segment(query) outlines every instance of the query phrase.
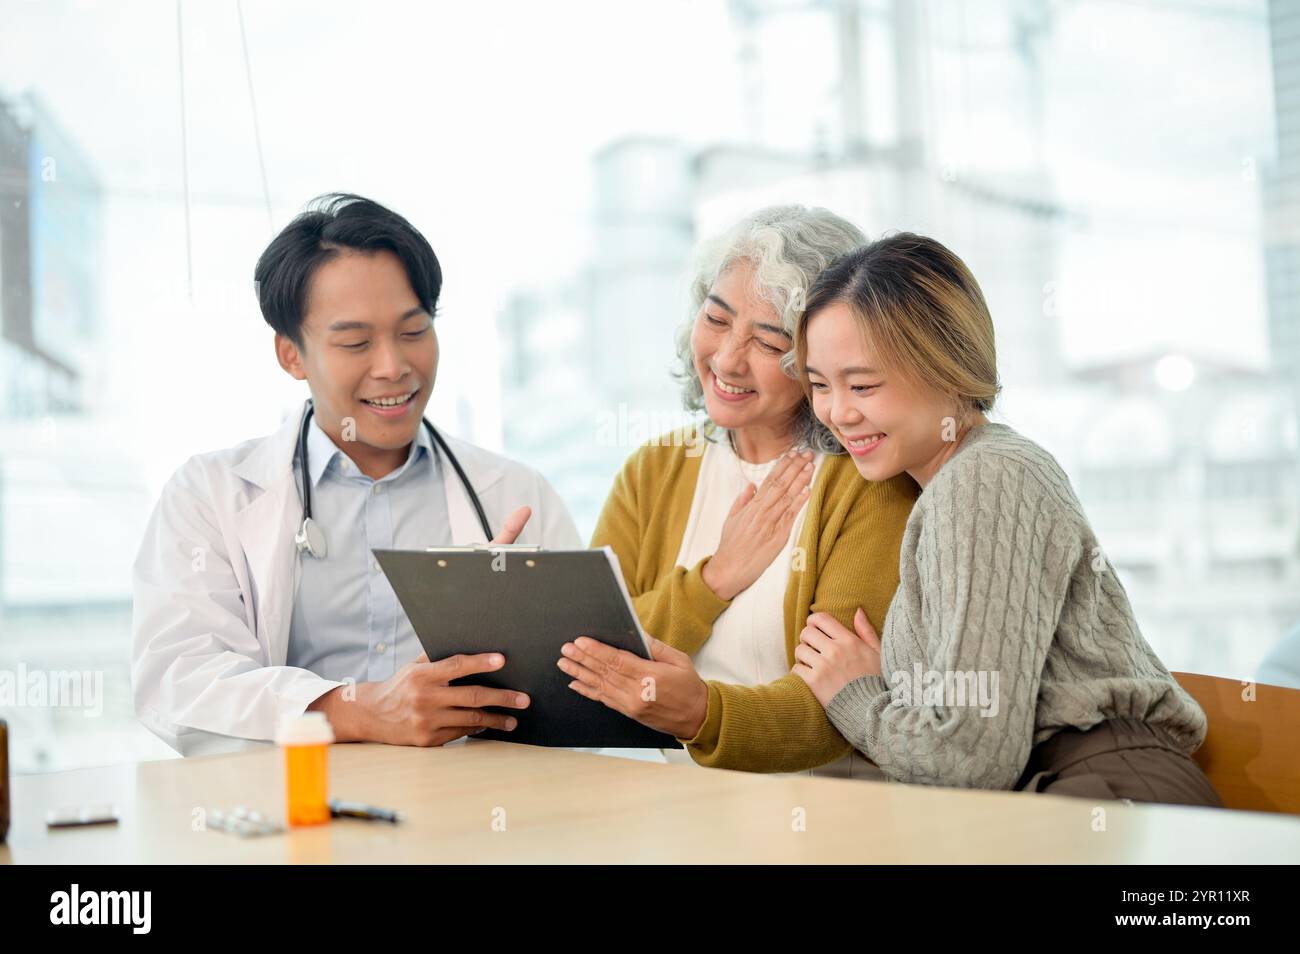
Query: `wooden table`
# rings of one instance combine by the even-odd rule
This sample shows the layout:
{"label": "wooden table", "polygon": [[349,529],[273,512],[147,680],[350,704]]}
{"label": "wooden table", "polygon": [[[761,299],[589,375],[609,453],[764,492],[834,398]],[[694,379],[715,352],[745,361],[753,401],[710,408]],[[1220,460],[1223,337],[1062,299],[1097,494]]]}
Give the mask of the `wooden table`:
{"label": "wooden table", "polygon": [[[401,826],[350,820],[250,840],[194,826],[200,810],[246,806],[282,818],[283,781],[280,754],[273,749],[184,760],[170,760],[13,778],[13,824],[0,863],[93,863],[649,862],[656,863],[729,862],[867,863],[950,862],[1251,863],[1300,861],[1300,817],[1169,806],[1131,806],[1052,796],[936,789],[858,781],[751,775],[478,740],[435,749],[339,744],[331,749],[331,795],[402,810],[408,818]],[[47,831],[43,818],[48,807],[115,802],[122,816],[117,826]],[[1097,830],[1099,808],[1104,810],[1104,830]]]}

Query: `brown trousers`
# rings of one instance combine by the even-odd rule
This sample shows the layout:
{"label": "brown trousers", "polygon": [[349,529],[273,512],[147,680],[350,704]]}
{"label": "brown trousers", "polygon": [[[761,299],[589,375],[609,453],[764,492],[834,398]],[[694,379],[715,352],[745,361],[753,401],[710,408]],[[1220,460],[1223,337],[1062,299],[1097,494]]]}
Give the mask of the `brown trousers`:
{"label": "brown trousers", "polygon": [[1026,768],[1015,789],[1024,791],[1104,800],[1126,799],[1131,801],[1221,807],[1221,800],[1195,761],[1161,739],[1145,722],[1132,719],[1111,719],[1084,731],[1066,728],[1033,748]]}

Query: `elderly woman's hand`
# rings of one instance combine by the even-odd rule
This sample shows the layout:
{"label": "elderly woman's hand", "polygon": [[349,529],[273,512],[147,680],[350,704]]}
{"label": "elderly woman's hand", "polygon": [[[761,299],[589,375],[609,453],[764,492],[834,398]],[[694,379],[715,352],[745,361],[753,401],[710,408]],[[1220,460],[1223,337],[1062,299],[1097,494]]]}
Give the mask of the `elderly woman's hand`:
{"label": "elderly woman's hand", "polygon": [[688,655],[650,637],[652,659],[648,660],[584,636],[562,646],[558,667],[573,679],[568,688],[586,697],[599,702],[649,727],[681,739],[690,739],[699,733],[707,713],[708,689],[696,672]]}
{"label": "elderly woman's hand", "polygon": [[860,607],[854,617],[854,630],[850,630],[829,613],[821,612],[810,615],[794,654],[797,662],[791,671],[806,682],[820,703],[826,707],[838,692],[851,681],[863,675],[881,675],[881,641]]}
{"label": "elderly woman's hand", "polygon": [[747,484],[735,501],[724,523],[718,548],[702,570],[704,581],[720,599],[730,600],[753,584],[784,548],[794,522],[807,499],[813,473],[812,455],[810,451],[799,453],[791,450],[776,464],[756,491],[753,484]]}

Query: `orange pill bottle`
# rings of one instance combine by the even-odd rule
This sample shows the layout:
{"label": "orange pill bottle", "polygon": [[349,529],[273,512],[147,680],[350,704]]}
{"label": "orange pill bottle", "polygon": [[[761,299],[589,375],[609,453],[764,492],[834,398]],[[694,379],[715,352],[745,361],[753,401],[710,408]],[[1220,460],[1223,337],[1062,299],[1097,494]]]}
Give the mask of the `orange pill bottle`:
{"label": "orange pill bottle", "polygon": [[281,724],[277,740],[284,753],[286,788],[286,823],[292,827],[323,824],[331,820],[328,804],[328,750],[334,739],[332,728],[324,713],[313,711],[285,719]]}

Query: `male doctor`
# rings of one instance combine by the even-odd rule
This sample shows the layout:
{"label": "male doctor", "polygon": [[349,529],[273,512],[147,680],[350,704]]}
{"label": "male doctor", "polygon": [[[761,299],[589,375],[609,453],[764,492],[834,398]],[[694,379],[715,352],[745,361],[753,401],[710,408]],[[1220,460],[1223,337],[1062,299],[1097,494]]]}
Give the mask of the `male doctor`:
{"label": "male doctor", "polygon": [[[433,321],[441,284],[441,266],[426,239],[398,214],[356,195],[320,196],[270,243],[254,269],[261,312],[275,333],[275,355],[285,372],[307,383],[312,399],[270,436],[190,459],[170,478],[152,515],[134,567],[133,692],[137,716],[182,755],[229,751],[274,739],[280,719],[314,709],[327,714],[337,739],[437,746],[484,728],[513,729],[512,717],[483,708],[523,709],[530,702],[524,693],[448,684],[459,677],[502,667],[500,653],[429,660],[370,550],[489,543],[470,493],[478,497],[494,543],[534,543],[559,550],[583,547],[566,506],[539,473],[447,435],[442,446],[421,422],[436,379],[439,349]],[[314,527],[304,531],[304,478]]]}

